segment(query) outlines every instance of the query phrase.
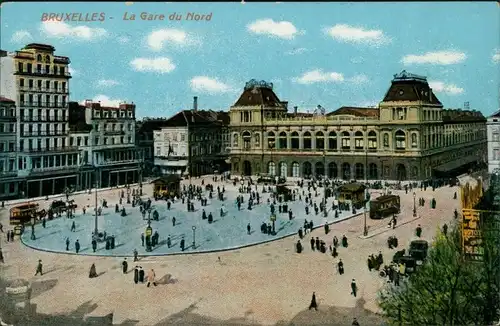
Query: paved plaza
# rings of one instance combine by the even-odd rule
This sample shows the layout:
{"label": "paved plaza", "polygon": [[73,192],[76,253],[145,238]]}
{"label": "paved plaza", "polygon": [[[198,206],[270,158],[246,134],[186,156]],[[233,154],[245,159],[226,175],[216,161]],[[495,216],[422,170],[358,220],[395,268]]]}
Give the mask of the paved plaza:
{"label": "paved plaza", "polygon": [[[413,239],[416,226],[421,223],[424,239],[431,241],[439,227],[453,222],[453,210],[459,206],[459,201],[452,199],[457,187],[445,187],[437,189],[416,190],[416,196],[425,198],[427,204],[434,197],[437,201],[437,208],[418,207],[418,219],[412,218],[413,194],[402,191],[392,191],[401,196],[402,209],[398,219],[398,227],[394,230],[386,228],[388,220],[367,220],[371,237],[363,238],[363,214],[332,225],[330,233],[326,236],[323,228],[318,228],[304,238],[304,253],[295,254],[294,245],[299,237],[295,235],[263,244],[235,250],[195,255],[172,255],[141,258],[138,264],[146,270],[154,268],[159,283],[157,287],[147,288],[144,284],[134,285],[133,273],[123,274],[121,268],[122,257],[114,257],[52,253],[28,248],[19,241],[7,244],[2,236],[5,264],[1,265],[1,273],[8,279],[25,279],[31,282],[33,291],[31,301],[39,313],[85,316],[103,316],[113,312],[114,324],[133,325],[194,325],[198,324],[235,325],[287,325],[292,322],[296,325],[349,325],[353,317],[357,317],[361,325],[376,325],[381,319],[377,316],[376,293],[385,282],[376,272],[369,272],[366,263],[367,256],[382,251],[385,260],[389,260],[396,250],[387,248],[387,238],[393,234],[399,238],[399,251]],[[344,234],[349,238],[349,248],[339,248],[339,257],[312,251],[308,245],[310,237],[318,237],[330,245],[334,236],[340,237]],[[255,218],[254,233],[260,233],[259,225],[265,217],[247,216],[242,213],[233,217],[241,220]],[[110,205],[118,200],[117,190],[99,192],[99,198],[107,198]],[[78,205],[93,203],[93,195],[83,194],[74,197]],[[307,310],[312,292],[316,292],[319,308],[319,312]],[[358,282],[359,294],[357,299],[350,295],[350,283],[353,278]],[[44,275],[34,277],[35,269],[39,258],[44,262]],[[8,228],[8,207],[0,211],[4,230]],[[91,263],[95,263],[99,277],[89,280],[88,273]],[[344,261],[345,275],[338,275],[335,267],[339,259]],[[201,220],[199,211],[178,219],[182,224],[182,219]],[[84,219],[93,220],[90,216],[77,216],[77,229],[82,228]],[[234,223],[232,227],[240,225],[241,238],[247,237],[245,223]],[[152,224],[165,224],[165,233],[170,227],[168,211],[165,219]],[[141,218],[137,225],[139,234],[146,224]],[[69,231],[70,223],[64,217],[61,222]],[[303,208],[292,208],[297,214],[305,212]],[[230,224],[232,217],[229,213],[224,223]],[[372,197],[376,197],[382,191],[372,191]],[[61,233],[56,243],[65,241]],[[231,211],[230,199],[225,204]],[[268,212],[263,208],[262,215],[268,216]],[[129,259],[129,268],[136,266]],[[145,186],[145,192],[150,193],[151,189]],[[182,207],[175,207],[175,211],[182,211]],[[42,200],[41,206],[50,204]],[[160,240],[166,234],[161,231]],[[125,253],[131,255],[129,247]],[[201,180],[192,180],[199,184]]]}
{"label": "paved plaza", "polygon": [[[279,213],[279,202],[275,204],[276,220],[275,225],[276,235],[265,234],[261,232],[260,227],[263,222],[270,223],[270,205],[273,201],[269,192],[262,193],[263,185],[256,186],[260,194],[260,204],[248,209],[249,193],[242,194],[230,183],[216,183],[225,187],[224,202],[217,199],[216,188],[213,199],[209,199],[209,191],[204,190],[203,195],[208,201],[207,206],[202,207],[199,201],[194,200],[195,212],[188,212],[185,205],[180,199],[174,202],[169,211],[165,200],[152,201],[152,210],[159,212],[159,221],[151,221],[152,229],[160,234],[159,243],[150,253],[142,246],[141,235],[147,227],[147,214],[144,220],[138,206],[134,207],[130,204],[119,205],[121,211],[123,206],[128,215],[124,217],[115,212],[115,204],[119,203],[119,190],[115,190],[116,196],[108,199],[108,208],[103,208],[102,215],[98,217],[98,230],[116,238],[114,250],[105,250],[104,244],[100,244],[97,251],[93,252],[91,244],[91,235],[95,226],[94,194],[77,196],[76,201],[78,205],[74,219],[63,217],[48,221],[44,229],[41,223],[35,226],[36,239],[32,241],[30,228],[23,234],[22,239],[27,246],[38,249],[55,252],[68,252],[75,253],[74,242],[78,239],[81,246],[79,254],[87,255],[130,256],[135,248],[141,256],[182,253],[179,243],[181,239],[185,239],[186,246],[185,253],[217,251],[238,248],[270,241],[294,234],[303,226],[305,220],[312,221],[314,226],[340,222],[353,216],[352,211],[339,211],[339,215],[336,219],[331,208],[334,198],[330,198],[327,202],[330,215],[326,219],[322,213],[316,214],[311,206],[307,216],[303,201],[298,200],[287,202],[288,208],[292,210],[294,218],[290,221],[288,213]],[[312,201],[319,205],[323,196],[323,188],[318,188],[316,192],[312,190]],[[212,212],[214,219],[210,225],[206,219],[202,219],[202,209],[208,214]],[[238,195],[243,195],[244,201],[239,211],[235,200]],[[70,251],[66,251],[65,240],[70,239]],[[307,187],[301,189],[296,186],[291,186],[298,192],[307,191]],[[76,227],[75,233],[70,230],[73,220]],[[167,236],[171,237],[171,247],[167,247]],[[86,214],[82,213],[82,204],[87,207]],[[249,223],[251,227],[250,235],[246,230]],[[221,207],[225,211],[224,216],[220,215]],[[145,195],[142,200],[147,201],[149,197]],[[173,227],[173,217],[177,221]],[[193,237],[195,241],[193,248]]]}

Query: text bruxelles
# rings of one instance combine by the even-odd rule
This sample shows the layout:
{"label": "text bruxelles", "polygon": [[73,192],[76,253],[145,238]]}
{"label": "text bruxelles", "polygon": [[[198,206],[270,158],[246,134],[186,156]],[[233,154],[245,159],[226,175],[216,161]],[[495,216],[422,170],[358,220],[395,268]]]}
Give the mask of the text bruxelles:
{"label": "text bruxelles", "polygon": [[98,13],[80,13],[76,12],[74,13],[43,13],[41,17],[41,21],[45,21],[74,22],[86,22],[101,21],[99,22],[105,21],[106,17],[105,13],[102,12]]}

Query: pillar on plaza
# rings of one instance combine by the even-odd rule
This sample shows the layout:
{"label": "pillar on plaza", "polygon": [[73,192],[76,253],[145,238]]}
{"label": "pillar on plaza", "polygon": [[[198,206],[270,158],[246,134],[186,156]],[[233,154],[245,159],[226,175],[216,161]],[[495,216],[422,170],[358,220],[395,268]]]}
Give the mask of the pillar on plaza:
{"label": "pillar on plaza", "polygon": [[[41,179],[39,182],[39,196],[42,196],[43,192],[43,182]],[[28,191],[29,187],[28,186],[26,191],[28,196]]]}
{"label": "pillar on plaza", "polygon": [[53,195],[55,192],[55,179],[53,179],[52,182],[52,190],[51,194]]}

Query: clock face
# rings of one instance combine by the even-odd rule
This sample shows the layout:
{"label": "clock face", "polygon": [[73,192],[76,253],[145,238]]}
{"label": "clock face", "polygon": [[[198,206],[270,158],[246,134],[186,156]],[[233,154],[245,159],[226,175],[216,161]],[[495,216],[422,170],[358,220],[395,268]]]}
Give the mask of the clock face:
{"label": "clock face", "polygon": [[399,94],[401,97],[404,93],[404,92],[401,88],[401,90],[399,90]]}

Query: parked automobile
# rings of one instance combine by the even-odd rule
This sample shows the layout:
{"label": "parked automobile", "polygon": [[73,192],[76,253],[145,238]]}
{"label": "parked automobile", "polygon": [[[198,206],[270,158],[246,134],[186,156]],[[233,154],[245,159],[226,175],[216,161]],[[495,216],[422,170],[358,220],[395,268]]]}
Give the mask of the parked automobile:
{"label": "parked automobile", "polygon": [[422,261],[426,259],[429,246],[428,242],[424,240],[415,240],[410,243],[409,251],[409,255],[415,259],[417,261],[424,262]]}

